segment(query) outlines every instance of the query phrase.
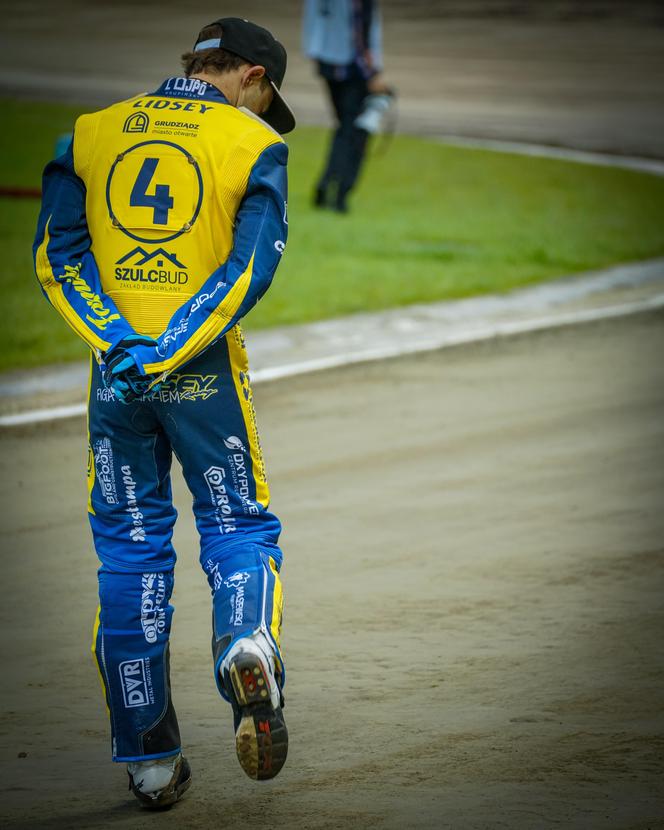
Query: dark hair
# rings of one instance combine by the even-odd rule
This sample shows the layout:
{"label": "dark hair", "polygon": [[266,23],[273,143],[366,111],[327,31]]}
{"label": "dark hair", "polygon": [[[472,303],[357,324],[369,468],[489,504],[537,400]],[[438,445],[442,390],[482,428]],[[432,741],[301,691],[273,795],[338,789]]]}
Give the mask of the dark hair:
{"label": "dark hair", "polygon": [[244,65],[248,65],[248,62],[238,56],[223,49],[216,48],[202,50],[195,52],[187,52],[182,55],[182,63],[186,77],[206,71],[210,71],[221,74],[233,71]]}
{"label": "dark hair", "polygon": [[[237,55],[222,48],[212,48],[186,52],[181,57],[186,77],[206,71],[210,71],[221,74],[233,71],[242,67],[250,65],[249,62]],[[198,42],[222,37],[222,27],[217,24],[204,27],[198,37]],[[261,80],[261,86],[269,85],[268,79],[264,76]]]}

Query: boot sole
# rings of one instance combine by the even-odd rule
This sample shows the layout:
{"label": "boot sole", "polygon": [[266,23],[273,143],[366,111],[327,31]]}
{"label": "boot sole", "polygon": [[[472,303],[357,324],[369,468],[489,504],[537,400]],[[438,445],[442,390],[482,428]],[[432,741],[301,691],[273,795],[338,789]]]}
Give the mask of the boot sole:
{"label": "boot sole", "polygon": [[241,652],[228,668],[234,695],[241,714],[240,722],[236,731],[236,753],[240,764],[247,776],[255,780],[267,780],[276,776],[285,763],[288,749],[288,734],[281,708],[274,709],[270,701],[269,682],[259,659],[254,655]]}

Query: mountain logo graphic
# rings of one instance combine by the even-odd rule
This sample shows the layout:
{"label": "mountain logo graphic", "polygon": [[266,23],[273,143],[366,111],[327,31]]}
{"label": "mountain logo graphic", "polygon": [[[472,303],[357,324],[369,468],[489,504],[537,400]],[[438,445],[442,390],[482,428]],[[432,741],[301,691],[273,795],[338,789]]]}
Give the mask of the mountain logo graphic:
{"label": "mountain logo graphic", "polygon": [[159,247],[154,253],[148,253],[140,245],[118,260],[116,264],[121,265],[135,257],[139,257],[135,261],[131,262],[131,266],[139,266],[144,265],[156,259],[156,266],[163,269],[165,260],[179,268],[186,269],[186,265],[180,262],[174,253],[170,253]]}

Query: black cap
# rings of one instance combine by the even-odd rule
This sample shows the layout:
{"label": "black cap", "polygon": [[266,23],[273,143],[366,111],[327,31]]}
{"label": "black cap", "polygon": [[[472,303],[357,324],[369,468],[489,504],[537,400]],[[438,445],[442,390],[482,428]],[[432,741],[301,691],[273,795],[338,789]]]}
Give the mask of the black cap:
{"label": "black cap", "polygon": [[295,121],[294,115],[279,91],[286,71],[287,55],[284,47],[268,30],[242,18],[221,18],[208,25],[221,27],[221,36],[205,39],[198,37],[193,51],[210,48],[221,48],[230,52],[255,65],[263,66],[267,77],[273,88],[274,96],[269,108],[259,116],[282,135],[294,129]]}

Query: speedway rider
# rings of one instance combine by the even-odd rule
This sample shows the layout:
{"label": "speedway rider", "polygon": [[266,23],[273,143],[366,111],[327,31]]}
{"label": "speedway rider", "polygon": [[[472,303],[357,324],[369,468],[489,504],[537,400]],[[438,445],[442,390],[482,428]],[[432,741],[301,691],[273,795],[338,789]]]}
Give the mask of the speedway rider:
{"label": "speedway rider", "polygon": [[220,693],[233,707],[238,758],[248,776],[264,780],[277,774],[285,761],[288,739],[282,711],[284,670],[279,641],[282,611],[280,522],[268,509],[269,497],[239,321],[268,289],[283,252],[287,235],[287,147],[280,135],[293,129],[295,121],[279,90],[286,70],[286,50],[267,30],[240,18],[224,18],[202,29],[192,51],[183,55],[184,76],[167,79],[158,89],[77,119],[72,145],[45,168],[42,205],[34,248],[36,272],[45,296],[92,350],[89,404],[89,518],[99,560],[99,611],[96,622],[94,648],[110,714],[113,760],[127,763],[132,791],[148,807],[169,806],[189,787],[191,769],[182,755],[178,723],[171,698],[169,652],[175,555],[171,540],[175,518],[169,472],[174,452],[190,488],[200,541],[200,560],[212,590],[214,674]]}

